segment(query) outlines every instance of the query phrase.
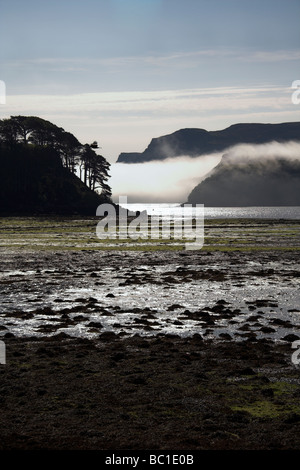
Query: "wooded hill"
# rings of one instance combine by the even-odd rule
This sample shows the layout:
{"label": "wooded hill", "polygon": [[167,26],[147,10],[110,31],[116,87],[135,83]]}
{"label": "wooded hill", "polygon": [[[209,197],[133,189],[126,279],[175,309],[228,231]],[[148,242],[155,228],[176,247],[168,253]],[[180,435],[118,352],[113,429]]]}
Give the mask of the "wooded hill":
{"label": "wooded hill", "polygon": [[0,213],[8,215],[13,214],[25,215],[30,214],[88,214],[95,215],[97,207],[101,203],[110,201],[111,195],[111,189],[107,183],[110,165],[104,157],[96,153],[98,146],[97,141],[90,144],[81,144],[74,135],[55,125],[50,122],[34,116],[13,116],[9,119],[0,120],[0,162],[1,168],[0,203]]}

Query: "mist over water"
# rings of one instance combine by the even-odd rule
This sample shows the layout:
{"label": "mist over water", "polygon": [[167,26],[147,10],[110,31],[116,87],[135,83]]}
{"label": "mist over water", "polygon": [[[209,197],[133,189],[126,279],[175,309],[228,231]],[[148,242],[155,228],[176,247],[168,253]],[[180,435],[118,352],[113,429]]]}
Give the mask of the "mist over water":
{"label": "mist over water", "polygon": [[211,154],[194,158],[186,156],[171,158],[161,161],[156,161],[136,164],[116,163],[112,164],[110,170],[111,177],[109,181],[113,192],[113,201],[118,202],[119,195],[127,196],[129,203],[139,202],[148,203],[146,202],[160,203],[185,202],[189,193],[220,161],[222,157],[222,153]]}
{"label": "mist over water", "polygon": [[231,163],[237,163],[246,162],[250,160],[261,161],[266,163],[270,162],[274,164],[277,159],[284,159],[292,161],[300,161],[300,142],[293,141],[281,143],[273,141],[265,144],[239,144],[232,147],[223,152],[226,156],[225,162]]}
{"label": "mist over water", "polygon": [[231,166],[232,177],[235,177],[234,164],[260,163],[263,172],[269,168],[276,169],[279,160],[300,161],[300,142],[292,141],[286,143],[272,142],[261,144],[240,144],[230,147],[224,151],[195,157],[185,156],[169,158],[161,161],[155,161],[135,164],[117,163],[112,164],[110,171],[111,176],[109,182],[112,188],[114,201],[118,202],[119,195],[127,196],[128,203],[171,203],[186,202],[189,194],[200,182],[204,180],[221,161],[224,168],[227,164]]}

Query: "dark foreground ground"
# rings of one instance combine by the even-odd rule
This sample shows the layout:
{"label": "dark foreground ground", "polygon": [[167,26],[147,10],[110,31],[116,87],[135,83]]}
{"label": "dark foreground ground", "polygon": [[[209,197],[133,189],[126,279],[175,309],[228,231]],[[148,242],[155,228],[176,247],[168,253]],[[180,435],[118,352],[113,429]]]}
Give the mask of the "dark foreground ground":
{"label": "dark foreground ground", "polygon": [[201,340],[197,335],[189,339],[164,336],[148,339],[136,336],[126,339],[105,332],[99,340],[87,340],[67,339],[59,335],[45,340],[6,338],[8,353],[7,364],[0,369],[1,432],[0,449],[105,450],[145,450],[149,449],[200,450],[298,450],[300,446],[300,412],[299,369],[292,365],[290,345],[273,345],[266,340],[237,342],[227,341],[213,342]]}
{"label": "dark foreground ground", "polygon": [[[252,450],[263,451],[300,450],[300,365],[292,361],[292,354],[297,352],[292,346],[299,337],[299,253],[297,244],[285,248],[282,229],[272,235],[278,242],[276,249],[264,251],[209,251],[182,253],[174,251],[124,253],[104,251],[44,251],[32,248],[18,251],[8,245],[1,250],[1,304],[0,321],[1,339],[6,345],[6,364],[0,364],[0,450],[87,450],[122,451],[156,450],[197,451]],[[162,310],[145,307],[142,296],[148,292],[152,297],[161,295]],[[127,292],[140,298],[139,307],[132,308],[132,317],[126,317],[130,305],[122,306]],[[97,298],[78,299],[76,290],[87,285]],[[42,323],[35,326],[35,334],[29,334],[31,322],[39,315]],[[81,337],[71,337],[69,326],[83,332]],[[225,324],[229,333],[217,335],[219,326]],[[259,300],[255,295],[256,289],[268,298]],[[212,300],[203,297],[205,291],[214,295]],[[74,299],[70,298],[70,288],[75,288]],[[255,247],[261,247],[256,237],[253,242]],[[176,303],[181,295],[181,310]]]}

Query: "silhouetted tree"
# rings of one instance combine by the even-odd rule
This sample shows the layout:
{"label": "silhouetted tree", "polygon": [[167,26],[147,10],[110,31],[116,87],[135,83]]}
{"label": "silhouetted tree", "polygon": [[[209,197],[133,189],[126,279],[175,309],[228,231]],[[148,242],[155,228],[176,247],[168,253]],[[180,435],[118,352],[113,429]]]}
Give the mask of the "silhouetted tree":
{"label": "silhouetted tree", "polygon": [[94,149],[96,148],[99,148],[98,143],[99,142],[95,141],[89,146]]}
{"label": "silhouetted tree", "polygon": [[64,166],[69,170],[74,173],[79,162],[81,157],[82,145],[73,134],[63,131],[59,136],[56,143],[56,147],[60,154]]}
{"label": "silhouetted tree", "polygon": [[82,145],[74,135],[55,125],[51,122],[35,116],[17,116],[12,116],[8,119],[0,120],[0,146],[15,151],[18,146],[24,146],[30,148],[42,148],[53,149],[52,155],[58,155],[64,167],[75,175],[79,168],[80,179],[91,189],[95,191],[100,189],[103,195],[110,198],[111,194],[111,190],[107,182],[109,176],[108,173],[110,165],[104,157],[96,153],[94,149],[99,149],[98,143],[95,141],[91,144]]}
{"label": "silhouetted tree", "polygon": [[16,125],[15,122],[10,119],[3,119],[0,123],[0,137],[2,144],[3,145],[11,149],[17,144],[18,140],[18,130]]}
{"label": "silhouetted tree", "polygon": [[16,130],[17,134],[17,140],[23,142],[25,145],[28,141],[29,136],[35,128],[36,126],[36,120],[34,117],[18,116],[11,116],[10,120]]}
{"label": "silhouetted tree", "polygon": [[30,120],[33,124],[32,132],[29,138],[29,142],[35,145],[41,146],[45,146],[57,148],[61,139],[61,137],[64,132],[64,130],[55,125],[50,122],[36,117],[30,118]]}
{"label": "silhouetted tree", "polygon": [[94,146],[93,145],[85,144],[82,151],[80,158],[80,171],[81,177],[86,185],[88,185],[93,191],[100,189],[102,193],[106,195],[109,198],[111,195],[111,190],[107,183],[109,176],[108,172],[110,167],[110,165],[107,161],[103,156],[99,155],[93,150]]}

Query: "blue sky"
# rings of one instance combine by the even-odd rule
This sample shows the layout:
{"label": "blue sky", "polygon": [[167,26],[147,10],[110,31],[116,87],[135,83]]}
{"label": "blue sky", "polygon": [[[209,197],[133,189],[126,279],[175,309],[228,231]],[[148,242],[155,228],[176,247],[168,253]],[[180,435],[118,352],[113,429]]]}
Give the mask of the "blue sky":
{"label": "blue sky", "polygon": [[129,0],[51,0],[0,0],[0,79],[6,82],[7,97],[5,105],[0,105],[0,118],[16,114],[36,115],[49,120],[75,134],[82,143],[98,140],[107,159],[114,162],[120,152],[144,150],[152,138],[186,127],[196,127],[211,130],[224,128],[237,122],[279,122],[300,120],[300,107],[291,102],[291,83],[300,78],[300,0]]}

